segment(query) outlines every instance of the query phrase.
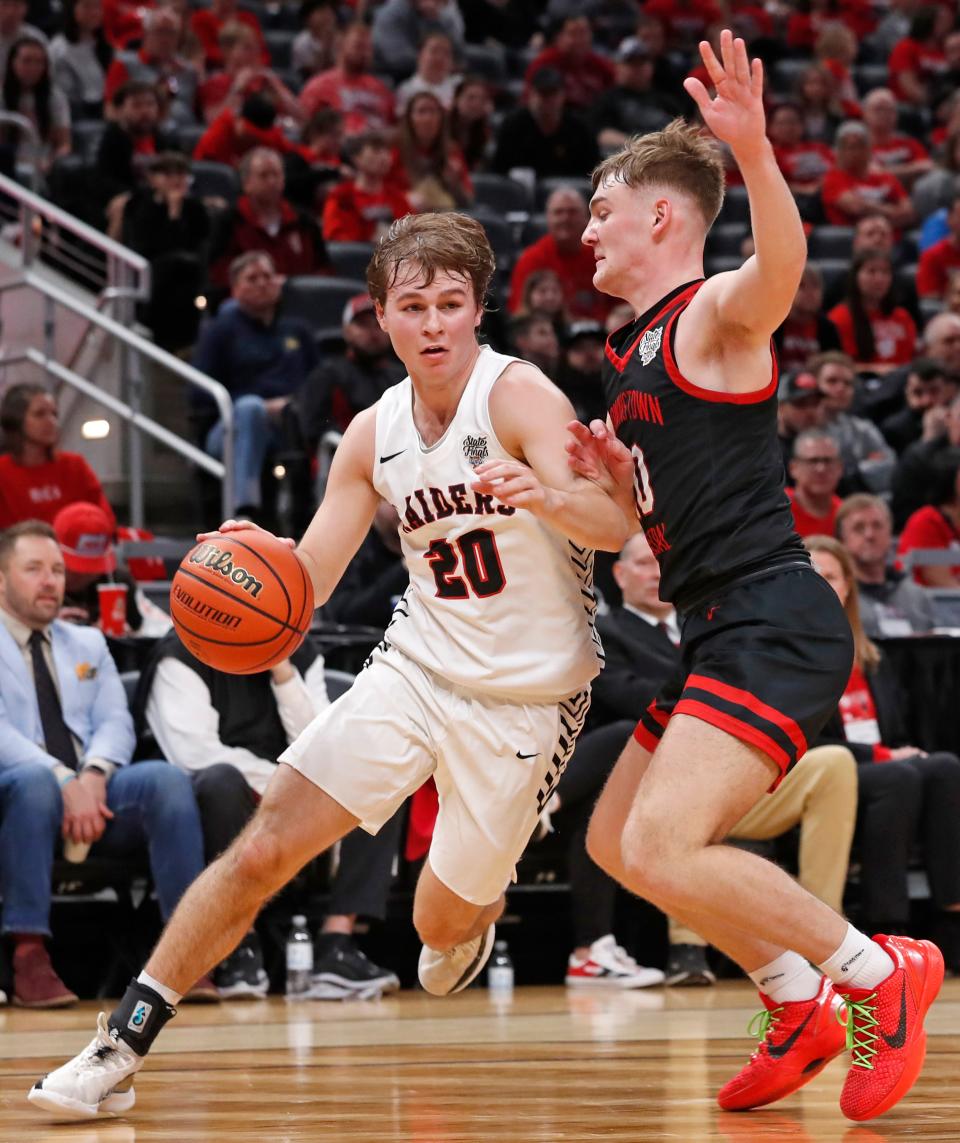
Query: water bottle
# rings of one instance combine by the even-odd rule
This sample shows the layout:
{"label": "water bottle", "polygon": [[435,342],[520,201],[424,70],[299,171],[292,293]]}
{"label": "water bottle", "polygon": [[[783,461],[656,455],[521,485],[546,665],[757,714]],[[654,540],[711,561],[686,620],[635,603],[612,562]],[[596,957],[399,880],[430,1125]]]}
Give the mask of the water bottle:
{"label": "water bottle", "polygon": [[292,919],[292,927],[286,943],[286,997],[293,999],[303,999],[309,994],[312,986],[313,952],[313,942],[306,925],[306,916],[296,914]]}
{"label": "water bottle", "polygon": [[514,967],[508,951],[507,941],[503,940],[497,940],[494,945],[494,949],[488,969],[487,976],[488,989],[492,996],[502,998],[508,998],[512,995],[514,984]]}

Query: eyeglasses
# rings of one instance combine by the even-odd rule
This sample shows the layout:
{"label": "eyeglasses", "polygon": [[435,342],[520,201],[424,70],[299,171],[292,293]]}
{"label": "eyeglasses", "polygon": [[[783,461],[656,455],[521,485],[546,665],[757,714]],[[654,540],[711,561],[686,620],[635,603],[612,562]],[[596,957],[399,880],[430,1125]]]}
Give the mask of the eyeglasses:
{"label": "eyeglasses", "polygon": [[841,463],[840,458],[836,457],[819,456],[817,457],[794,457],[793,459],[798,463],[814,467],[832,467]]}

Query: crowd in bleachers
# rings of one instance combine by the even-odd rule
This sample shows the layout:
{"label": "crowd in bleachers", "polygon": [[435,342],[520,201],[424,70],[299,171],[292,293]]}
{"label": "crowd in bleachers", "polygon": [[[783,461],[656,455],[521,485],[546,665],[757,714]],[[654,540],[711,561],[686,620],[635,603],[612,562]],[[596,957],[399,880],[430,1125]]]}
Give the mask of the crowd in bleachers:
{"label": "crowd in bleachers", "polygon": [[[792,309],[775,336],[780,365],[779,435],[797,528],[805,537],[838,536],[852,560],[867,639],[956,624],[943,618],[960,583],[960,14],[954,1],[924,5],[911,0],[549,0],[533,4],[496,0],[276,0],[61,0],[0,0],[0,169],[38,182],[52,200],[150,259],[153,294],[139,315],[157,340],[227,386],[236,401],[236,499],[241,513],[275,526],[268,489],[276,460],[304,470],[287,523],[302,528],[322,485],[325,448],[402,373],[365,292],[365,267],[376,239],[393,220],[411,211],[463,209],[483,222],[499,262],[482,329],[485,340],[536,363],[567,393],[581,419],[605,415],[599,379],[606,334],[635,316],[593,288],[594,256],[579,240],[587,219],[591,167],[631,135],[697,115],[681,84],[689,74],[709,83],[695,46],[730,25],[765,62],[769,136],[808,233],[809,260]],[[41,389],[20,386],[4,395],[0,418],[8,452],[0,457],[0,528],[36,517],[51,523],[73,502],[88,502],[116,523],[95,476],[82,458],[58,449],[55,402]],[[265,681],[256,702],[275,705],[270,740],[251,744],[232,723],[221,762],[241,762],[228,826],[200,823],[208,856],[241,826],[260,792],[258,767],[310,705],[310,663]],[[331,620],[382,629],[404,577],[387,518],[375,528],[326,612]],[[727,195],[707,242],[706,274],[737,268],[751,253],[749,206],[740,175],[727,154]],[[575,980],[594,949],[613,979],[617,956],[604,943],[612,917],[576,843],[569,859],[589,915],[578,914]],[[895,928],[909,923],[899,883],[886,897],[890,852],[879,854],[860,810],[867,918]],[[163,706],[191,688],[167,636],[157,677],[170,693],[144,697],[140,720],[169,758],[185,747],[160,722]],[[564,804],[588,806],[613,752],[587,746]],[[253,935],[218,978],[222,989],[260,988],[260,954]],[[345,890],[342,914],[381,913],[388,876],[381,855],[360,855],[376,872],[376,891]],[[895,878],[902,876],[924,819],[923,793],[896,787],[889,768],[884,807],[915,798],[917,830],[904,829]],[[677,930],[671,980],[683,982],[710,976],[690,933]],[[608,673],[592,726],[597,733],[640,710],[642,694],[631,692],[630,713],[610,697],[619,679]],[[20,992],[63,1000],[31,938]],[[223,431],[211,404],[190,409],[197,443],[222,456]],[[949,915],[960,901],[942,867],[954,857],[944,841],[930,878],[937,908]],[[942,805],[958,810],[954,760],[938,763]],[[34,917],[18,930],[5,911],[3,931],[34,937],[47,931]],[[229,697],[213,685],[197,725]],[[906,744],[875,738],[870,763]],[[896,736],[887,694],[879,728]],[[281,689],[296,677],[298,716]],[[350,927],[335,914],[328,932],[348,938]],[[10,885],[0,845],[0,875],[6,910]],[[194,751],[179,766],[197,787]],[[29,119],[30,132],[3,116],[7,111]],[[654,614],[640,591],[633,609]],[[777,823],[804,823],[787,808]],[[862,688],[840,713],[864,704]],[[384,977],[359,966],[361,981]]]}

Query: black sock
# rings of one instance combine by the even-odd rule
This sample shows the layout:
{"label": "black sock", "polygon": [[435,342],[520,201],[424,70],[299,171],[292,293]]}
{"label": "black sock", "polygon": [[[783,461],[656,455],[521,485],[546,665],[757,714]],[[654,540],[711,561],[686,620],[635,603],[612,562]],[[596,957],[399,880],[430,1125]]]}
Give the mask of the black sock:
{"label": "black sock", "polygon": [[133,978],[119,1004],[109,1018],[109,1027],[116,1030],[120,1038],[140,1056],[145,1056],[162,1028],[176,1013],[178,1009],[168,1004],[157,992]]}

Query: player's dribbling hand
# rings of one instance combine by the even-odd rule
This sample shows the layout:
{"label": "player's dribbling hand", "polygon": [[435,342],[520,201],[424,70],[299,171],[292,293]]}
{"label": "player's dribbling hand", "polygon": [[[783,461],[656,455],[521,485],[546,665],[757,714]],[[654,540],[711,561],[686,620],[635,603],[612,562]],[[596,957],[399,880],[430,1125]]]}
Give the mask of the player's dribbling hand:
{"label": "player's dribbling hand", "polygon": [[[224,535],[240,533],[244,531],[254,531],[273,535],[268,530],[249,520],[238,520],[231,518],[222,522],[216,530],[197,534],[196,538],[198,542],[213,540]],[[288,537],[275,537],[282,543],[291,548],[296,548],[296,541]]]}
{"label": "player's dribbling hand", "polygon": [[726,28],[720,35],[721,61],[717,58],[708,41],[700,41],[700,53],[716,94],[712,100],[703,82],[691,76],[684,80],[684,88],[696,103],[706,125],[719,140],[728,144],[735,153],[765,143],[765,117],[762,99],[763,69],[760,59],[749,60],[744,40],[735,36]]}
{"label": "player's dribbling hand", "polygon": [[491,495],[503,504],[536,512],[546,507],[548,496],[546,490],[532,469],[519,461],[493,460],[478,465],[475,470],[477,478],[471,485],[472,490],[481,494]]}

